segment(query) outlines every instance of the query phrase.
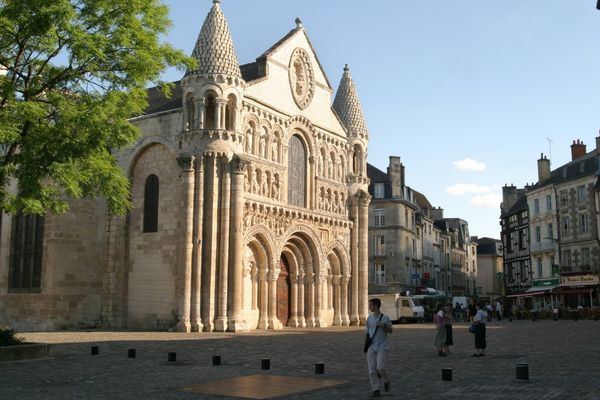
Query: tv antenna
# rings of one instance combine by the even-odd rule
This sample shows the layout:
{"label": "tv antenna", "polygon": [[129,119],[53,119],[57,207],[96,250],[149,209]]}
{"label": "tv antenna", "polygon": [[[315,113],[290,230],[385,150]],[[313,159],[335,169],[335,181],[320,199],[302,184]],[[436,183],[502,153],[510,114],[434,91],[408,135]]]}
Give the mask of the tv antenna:
{"label": "tv antenna", "polygon": [[551,151],[552,147],[552,143],[555,142],[551,139],[547,137],[546,140],[548,141],[549,149],[549,154],[550,164],[551,166],[552,153]]}

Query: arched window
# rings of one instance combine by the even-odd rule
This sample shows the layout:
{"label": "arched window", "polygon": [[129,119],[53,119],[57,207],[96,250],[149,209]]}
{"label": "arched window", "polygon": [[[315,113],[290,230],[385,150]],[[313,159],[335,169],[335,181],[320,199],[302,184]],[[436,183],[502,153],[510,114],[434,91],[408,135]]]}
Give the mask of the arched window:
{"label": "arched window", "polygon": [[290,138],[289,146],[288,169],[288,203],[296,206],[305,207],[306,201],[306,167],[307,163],[306,150],[302,141],[298,136],[294,135]]}
{"label": "arched window", "polygon": [[228,102],[226,108],[225,116],[226,130],[235,130],[235,117],[236,99],[234,95],[230,94],[228,97]]}
{"label": "arched window", "polygon": [[159,181],[156,175],[153,174],[148,176],[145,183],[144,196],[143,225],[143,232],[158,232],[158,219],[159,197]]}
{"label": "arched window", "polygon": [[205,129],[216,129],[216,100],[214,94],[210,94],[206,96],[205,105]]}
{"label": "arched window", "polygon": [[41,287],[42,260],[44,228],[44,217],[35,215],[19,214],[13,217],[11,240],[11,248],[9,264],[9,281],[8,288],[9,292],[39,292]]}
{"label": "arched window", "polygon": [[196,128],[195,120],[196,118],[195,114],[194,99],[193,95],[189,94],[188,95],[186,101],[187,124],[187,129],[190,130]]}

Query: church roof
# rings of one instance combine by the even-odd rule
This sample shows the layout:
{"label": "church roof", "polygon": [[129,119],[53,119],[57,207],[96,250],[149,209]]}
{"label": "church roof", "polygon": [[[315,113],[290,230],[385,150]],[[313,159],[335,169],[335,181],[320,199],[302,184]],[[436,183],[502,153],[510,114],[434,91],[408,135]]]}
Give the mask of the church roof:
{"label": "church roof", "polygon": [[350,135],[359,137],[368,138],[368,132],[364,116],[358,95],[348,67],[346,64],[334,101],[333,107],[342,122],[348,130]]}
{"label": "church roof", "polygon": [[197,69],[193,71],[188,71],[187,75],[199,74],[216,75],[222,74],[237,78],[241,78],[241,74],[240,69],[230,33],[228,27],[227,22],[220,7],[220,0],[213,0],[213,5],[204,22],[191,56],[196,59],[198,63]]}

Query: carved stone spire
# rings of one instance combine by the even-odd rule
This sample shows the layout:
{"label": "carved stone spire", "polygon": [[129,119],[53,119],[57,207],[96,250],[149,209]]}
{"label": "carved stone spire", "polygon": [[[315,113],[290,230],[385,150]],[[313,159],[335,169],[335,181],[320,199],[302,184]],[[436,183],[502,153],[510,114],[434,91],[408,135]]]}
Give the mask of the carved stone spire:
{"label": "carved stone spire", "polygon": [[359,98],[349,70],[348,65],[344,66],[344,72],[339,85],[333,105],[333,107],[344,125],[347,129],[350,136],[368,139],[369,135]]}
{"label": "carved stone spire", "polygon": [[241,78],[241,74],[232,39],[229,31],[227,22],[220,7],[220,0],[213,0],[213,5],[205,20],[192,53],[192,57],[196,59],[198,63],[197,69],[193,71],[188,71],[186,75],[225,75],[236,78]]}

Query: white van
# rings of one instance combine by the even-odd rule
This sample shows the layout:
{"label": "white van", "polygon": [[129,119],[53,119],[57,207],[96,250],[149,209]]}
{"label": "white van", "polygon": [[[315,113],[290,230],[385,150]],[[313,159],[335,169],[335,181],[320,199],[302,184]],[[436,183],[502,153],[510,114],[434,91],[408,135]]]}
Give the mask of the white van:
{"label": "white van", "polygon": [[422,321],[424,317],[424,308],[420,305],[416,305],[412,298],[408,296],[402,296],[397,293],[392,293],[388,294],[375,294],[369,295],[369,299],[378,298],[382,301],[381,312],[389,316],[393,323],[394,322],[406,323],[410,321]]}

